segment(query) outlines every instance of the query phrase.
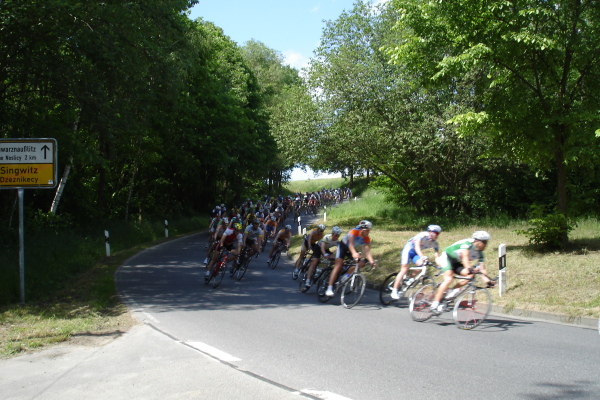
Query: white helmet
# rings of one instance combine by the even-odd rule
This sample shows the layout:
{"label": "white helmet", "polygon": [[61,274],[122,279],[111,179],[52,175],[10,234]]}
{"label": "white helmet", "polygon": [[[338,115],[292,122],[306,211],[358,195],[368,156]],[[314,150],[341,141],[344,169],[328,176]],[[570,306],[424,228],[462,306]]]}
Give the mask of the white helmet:
{"label": "white helmet", "polygon": [[431,232],[435,232],[439,234],[440,233],[442,232],[442,228],[438,225],[430,225],[427,227],[427,231]]}
{"label": "white helmet", "polygon": [[489,233],[485,231],[477,231],[473,233],[472,238],[476,240],[482,241],[486,241],[490,239],[490,237],[491,237]]}
{"label": "white helmet", "polygon": [[335,235],[341,235],[341,231],[342,232],[340,227],[336,226],[335,225],[332,229],[332,234]]}
{"label": "white helmet", "polygon": [[292,229],[291,224],[290,226],[289,224],[285,226],[285,229],[290,230]]}
{"label": "white helmet", "polygon": [[327,227],[323,224],[319,224],[317,227],[318,229],[324,231],[326,228]]}
{"label": "white helmet", "polygon": [[372,229],[372,224],[370,221],[366,220],[361,220],[363,221],[360,221],[357,227],[359,229]]}

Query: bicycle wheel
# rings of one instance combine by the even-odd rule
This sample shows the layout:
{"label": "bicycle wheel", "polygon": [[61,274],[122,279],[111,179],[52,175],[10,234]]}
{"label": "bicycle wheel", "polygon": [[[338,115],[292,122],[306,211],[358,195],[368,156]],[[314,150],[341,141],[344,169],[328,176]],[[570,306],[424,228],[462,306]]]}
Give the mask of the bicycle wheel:
{"label": "bicycle wheel", "polygon": [[410,303],[409,310],[411,317],[414,321],[421,322],[428,320],[433,314],[430,309],[430,307],[434,297],[436,287],[432,284],[426,284],[417,291],[412,298]]}
{"label": "bicycle wheel", "polygon": [[380,302],[386,306],[390,304],[395,300],[391,298],[392,287],[393,289],[393,284],[398,273],[392,273],[385,278],[380,288],[379,294]]}
{"label": "bicycle wheel", "polygon": [[486,288],[481,288],[477,287],[466,291],[465,291],[456,298],[453,312],[453,318],[458,328],[468,330],[472,329],[480,324],[486,319],[490,312],[492,307],[492,303],[491,296]]}
{"label": "bicycle wheel", "polygon": [[250,258],[244,258],[241,262],[236,268],[234,275],[235,279],[239,281],[243,278],[248,267],[249,261],[250,263]]}
{"label": "bicycle wheel", "polygon": [[280,251],[276,251],[274,255],[271,258],[270,263],[269,265],[271,269],[275,269],[279,261],[281,255]]}
{"label": "bicycle wheel", "polygon": [[211,279],[211,285],[213,288],[217,288],[221,282],[225,273],[225,264],[224,262],[220,262],[217,267],[217,270]]}
{"label": "bicycle wheel", "polygon": [[310,289],[308,288],[307,288],[305,284],[307,275],[307,271],[301,271],[299,274],[299,280],[298,278],[299,286],[299,290],[303,293],[304,293]]}
{"label": "bicycle wheel", "polygon": [[350,277],[350,279],[346,282],[342,288],[341,293],[341,297],[340,301],[343,306],[348,309],[353,307],[358,304],[363,297],[366,285],[366,279],[363,275],[359,273]]}
{"label": "bicycle wheel", "polygon": [[292,272],[292,279],[295,280],[297,279],[300,274],[301,271],[306,271],[310,262],[310,257],[305,256],[305,258],[303,259],[299,269],[297,271],[294,267],[294,269]]}
{"label": "bicycle wheel", "polygon": [[414,281],[409,285],[405,288],[404,295],[408,300],[410,302],[415,293],[423,286],[427,284],[434,284],[434,282],[429,276],[425,276],[420,279],[415,281]]}
{"label": "bicycle wheel", "polygon": [[323,273],[319,279],[320,279],[317,289],[317,293],[319,302],[324,303],[328,302],[332,297],[326,296],[325,293],[327,289],[330,275],[331,274],[331,270],[323,272]]}

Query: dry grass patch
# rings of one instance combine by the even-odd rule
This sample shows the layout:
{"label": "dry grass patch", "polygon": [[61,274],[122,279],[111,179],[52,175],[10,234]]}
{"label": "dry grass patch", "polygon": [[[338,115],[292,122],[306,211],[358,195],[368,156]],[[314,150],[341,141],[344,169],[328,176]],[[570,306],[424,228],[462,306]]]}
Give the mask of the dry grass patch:
{"label": "dry grass patch", "polygon": [[[498,274],[498,246],[503,242],[507,247],[507,291],[501,298],[497,289],[491,289],[494,303],[504,307],[508,310],[516,308],[533,311],[553,312],[573,317],[597,317],[600,313],[600,242],[600,224],[594,220],[585,220],[578,223],[577,228],[570,234],[571,248],[566,251],[543,252],[537,251],[530,246],[526,237],[516,234],[514,230],[523,228],[524,223],[515,223],[502,228],[486,226],[467,226],[443,231],[438,240],[442,249],[461,239],[468,238],[475,230],[486,230],[491,234],[492,238],[485,252],[487,269],[493,277]],[[375,224],[371,234],[373,242],[372,249],[375,258],[379,260],[380,268],[367,274],[367,279],[373,283],[381,283],[388,274],[399,270],[400,251],[408,240],[419,231],[400,230],[383,230]],[[326,234],[333,225],[340,225],[346,233],[352,226],[340,224],[345,221],[328,218]],[[290,253],[295,258],[299,254],[300,236],[296,236]]]}

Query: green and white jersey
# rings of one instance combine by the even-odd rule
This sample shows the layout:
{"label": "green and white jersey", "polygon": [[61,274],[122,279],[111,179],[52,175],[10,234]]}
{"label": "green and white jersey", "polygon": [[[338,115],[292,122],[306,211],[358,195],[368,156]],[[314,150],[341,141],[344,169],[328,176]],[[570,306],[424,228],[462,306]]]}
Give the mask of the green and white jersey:
{"label": "green and white jersey", "polygon": [[474,245],[474,239],[465,239],[456,242],[450,246],[445,249],[445,252],[450,259],[452,263],[460,263],[462,259],[462,254],[466,251],[468,252],[470,261],[474,260],[478,260],[478,262],[484,262],[484,256],[483,252],[476,249]]}

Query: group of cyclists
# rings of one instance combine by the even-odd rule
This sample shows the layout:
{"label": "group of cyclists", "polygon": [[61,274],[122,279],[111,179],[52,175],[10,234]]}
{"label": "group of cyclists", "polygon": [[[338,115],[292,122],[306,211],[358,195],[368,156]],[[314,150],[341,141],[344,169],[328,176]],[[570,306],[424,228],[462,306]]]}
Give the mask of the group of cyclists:
{"label": "group of cyclists", "polygon": [[[238,208],[228,212],[224,205],[215,207],[209,230],[210,238],[206,257],[204,263],[207,267],[205,279],[209,278],[220,249],[226,249],[229,253],[228,262],[239,259],[243,246],[248,246],[250,258],[259,252],[264,242],[271,238],[274,240],[269,253],[268,264],[275,250],[288,251],[292,237],[291,224],[283,225],[291,207],[295,207],[297,200],[309,202],[315,200],[322,204],[323,196],[336,192],[324,189],[323,191],[284,197],[270,198],[266,196],[254,205],[249,199]],[[439,225],[429,225],[426,230],[417,234],[407,241],[400,254],[401,268],[395,279],[391,295],[394,300],[403,296],[399,288],[411,265],[421,266],[429,260],[424,251],[430,249],[434,252],[435,262],[442,271],[443,281],[438,288],[431,306],[432,313],[437,314],[442,312],[441,302],[444,297],[449,298],[457,293],[469,280],[460,280],[450,289],[456,275],[472,279],[476,273],[481,272],[483,280],[491,287],[495,283],[488,277],[484,262],[484,251],[491,236],[485,231],[477,231],[469,238],[458,241],[441,251],[437,239],[443,231]],[[378,263],[373,259],[370,246],[371,240],[369,235],[373,225],[369,220],[363,220],[343,235],[339,226],[334,226],[329,234],[325,234],[326,225],[320,224],[305,235],[295,264],[293,273],[296,277],[309,249],[311,253],[309,266],[304,283],[307,289],[311,287],[313,275],[318,264],[323,258],[330,261],[333,266],[329,279],[325,296],[334,296],[334,286],[345,260],[351,259],[356,261],[356,267],[360,269],[368,260],[374,268]],[[478,264],[474,267],[470,264],[474,261]],[[352,273],[352,268],[345,273]]]}

